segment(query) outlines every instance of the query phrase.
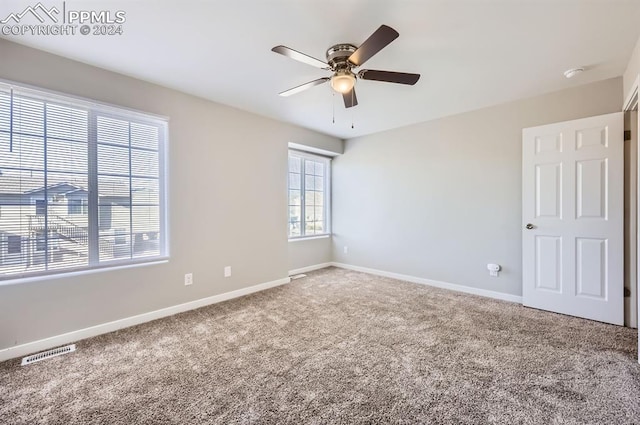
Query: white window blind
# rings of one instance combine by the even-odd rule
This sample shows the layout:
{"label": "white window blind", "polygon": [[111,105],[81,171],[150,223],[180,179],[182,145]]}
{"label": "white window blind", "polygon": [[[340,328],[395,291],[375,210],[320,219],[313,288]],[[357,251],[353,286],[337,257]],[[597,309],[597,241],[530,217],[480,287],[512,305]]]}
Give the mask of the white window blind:
{"label": "white window blind", "polygon": [[288,191],[289,221],[289,238],[323,235],[330,233],[330,215],[329,195],[330,183],[330,158],[290,150],[289,155],[289,184]]}
{"label": "white window blind", "polygon": [[117,265],[166,257],[166,240],[164,197],[164,144],[167,128],[166,120],[147,115],[27,88],[0,83],[0,245],[0,280],[26,276]]}

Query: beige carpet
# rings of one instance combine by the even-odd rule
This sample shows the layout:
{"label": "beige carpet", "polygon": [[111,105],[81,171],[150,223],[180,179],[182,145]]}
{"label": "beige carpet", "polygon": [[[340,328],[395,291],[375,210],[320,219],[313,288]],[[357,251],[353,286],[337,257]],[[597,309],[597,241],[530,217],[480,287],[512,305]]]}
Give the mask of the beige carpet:
{"label": "beige carpet", "polygon": [[636,362],[636,331],[530,309],[517,305],[329,267],[289,285],[80,342],[77,352],[21,368],[18,359],[0,364],[0,423],[5,424],[322,424],[327,423],[532,424],[640,424],[640,367]]}

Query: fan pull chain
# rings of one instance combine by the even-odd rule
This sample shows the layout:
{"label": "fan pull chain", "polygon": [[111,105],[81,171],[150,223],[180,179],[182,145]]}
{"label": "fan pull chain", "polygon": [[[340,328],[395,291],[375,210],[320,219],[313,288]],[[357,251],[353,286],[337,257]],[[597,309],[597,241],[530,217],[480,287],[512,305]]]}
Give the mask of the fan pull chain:
{"label": "fan pull chain", "polygon": [[332,89],[332,123],[335,124],[335,93]]}
{"label": "fan pull chain", "polygon": [[352,89],[351,92],[351,106],[352,104],[351,113],[351,127],[353,130],[354,126],[354,120],[353,118],[354,114],[353,110],[354,96],[354,89]]}

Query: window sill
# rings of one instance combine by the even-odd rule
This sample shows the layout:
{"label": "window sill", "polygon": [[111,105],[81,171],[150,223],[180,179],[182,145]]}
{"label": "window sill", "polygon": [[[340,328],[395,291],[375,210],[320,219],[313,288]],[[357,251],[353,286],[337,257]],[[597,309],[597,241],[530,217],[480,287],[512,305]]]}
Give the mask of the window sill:
{"label": "window sill", "polygon": [[295,237],[291,237],[287,240],[290,242],[305,241],[317,239],[326,239],[331,237],[333,235],[329,234],[324,234],[320,235],[304,236]]}
{"label": "window sill", "polygon": [[71,270],[66,271],[62,270],[54,272],[50,272],[45,274],[36,274],[29,276],[19,277],[21,276],[12,277],[8,277],[4,280],[0,280],[0,286],[18,284],[30,282],[66,278],[85,275],[119,270],[124,269],[144,267],[168,263],[170,257],[165,256],[161,257],[157,257],[149,260],[116,264],[112,264],[91,268]]}

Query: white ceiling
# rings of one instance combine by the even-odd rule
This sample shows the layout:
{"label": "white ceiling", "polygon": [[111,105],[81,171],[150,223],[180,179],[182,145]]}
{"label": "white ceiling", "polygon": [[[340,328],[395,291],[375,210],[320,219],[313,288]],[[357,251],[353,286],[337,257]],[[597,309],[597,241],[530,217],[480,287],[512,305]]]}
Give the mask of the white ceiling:
{"label": "white ceiling", "polygon": [[[127,19],[122,36],[64,36],[4,37],[13,41],[280,120],[293,123],[345,139],[622,75],[640,32],[640,0],[334,0],[117,1],[88,1],[66,0],[66,10],[125,10]],[[400,37],[367,62],[363,68],[422,73],[421,79],[414,87],[361,80],[356,86],[359,103],[357,107],[345,110],[340,96],[333,97],[329,84],[325,84],[288,98],[278,97],[278,92],[329,74],[269,51],[273,46],[282,44],[323,60],[326,49],[333,44],[347,42],[359,45],[383,23],[400,32]],[[0,19],[12,12],[18,12],[37,1],[1,0]],[[564,79],[563,70],[583,65],[588,71],[570,80]],[[48,7],[63,3],[56,0],[41,0]],[[335,125],[332,121],[333,104],[335,108]]]}

